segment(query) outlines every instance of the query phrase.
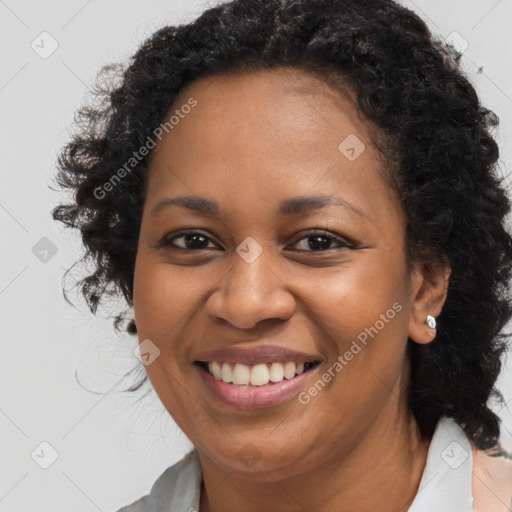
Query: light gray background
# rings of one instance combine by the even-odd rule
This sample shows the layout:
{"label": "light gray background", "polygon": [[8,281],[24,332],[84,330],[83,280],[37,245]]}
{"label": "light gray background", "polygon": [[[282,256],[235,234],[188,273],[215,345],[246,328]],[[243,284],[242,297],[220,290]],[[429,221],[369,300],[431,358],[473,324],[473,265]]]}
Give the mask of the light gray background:
{"label": "light gray background", "polygon": [[[115,311],[115,303],[101,310],[102,317],[94,318],[83,304],[76,310],[64,302],[61,290],[62,273],[82,254],[77,236],[51,219],[50,210],[66,196],[48,189],[59,150],[66,141],[75,113],[101,65],[126,59],[150,33],[164,25],[185,22],[197,16],[207,4],[198,1],[166,0],[139,1],[129,0],[54,0],[50,1],[0,0],[0,35],[2,62],[0,73],[0,146],[1,170],[0,200],[1,252],[0,299],[2,357],[0,361],[0,512],[113,511],[145,494],[164,469],[182,457],[192,447],[163,408],[153,391],[138,403],[128,394],[104,394],[119,382],[119,376],[137,362],[132,353],[137,341],[129,336],[116,337],[107,310]],[[502,121],[498,136],[501,149],[502,172],[506,174],[511,162],[512,76],[510,62],[512,7],[511,0],[403,0],[404,4],[421,14],[436,34],[452,38],[455,30],[469,45],[464,54],[464,65],[485,105],[495,111]],[[57,50],[45,60],[31,48],[32,41],[42,46],[40,34],[46,30],[58,44]],[[31,250],[46,236],[55,246],[57,253],[43,263]],[[509,358],[498,385],[512,406],[512,370]],[[39,444],[46,441],[58,452],[58,459],[47,469],[43,469],[30,457],[35,448],[40,461],[49,460],[50,450]],[[508,410],[496,408],[512,433],[512,416]],[[512,450],[512,437],[504,430],[503,445]],[[74,379],[76,370],[83,385],[97,394],[82,389]],[[45,49],[49,49],[50,39],[45,39]]]}

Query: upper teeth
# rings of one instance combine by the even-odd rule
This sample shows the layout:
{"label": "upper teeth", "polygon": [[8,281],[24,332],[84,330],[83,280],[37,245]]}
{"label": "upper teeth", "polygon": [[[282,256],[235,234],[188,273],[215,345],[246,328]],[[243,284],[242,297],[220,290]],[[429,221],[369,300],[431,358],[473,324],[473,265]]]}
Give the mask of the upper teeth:
{"label": "upper teeth", "polygon": [[281,382],[284,378],[290,379],[304,372],[304,363],[287,362],[283,364],[278,362],[269,364],[259,364],[252,366],[248,366],[239,362],[233,365],[226,362],[220,362],[214,361],[208,363],[208,368],[210,372],[217,380],[221,380],[227,383],[232,383],[236,385],[243,385],[262,386],[272,382]]}

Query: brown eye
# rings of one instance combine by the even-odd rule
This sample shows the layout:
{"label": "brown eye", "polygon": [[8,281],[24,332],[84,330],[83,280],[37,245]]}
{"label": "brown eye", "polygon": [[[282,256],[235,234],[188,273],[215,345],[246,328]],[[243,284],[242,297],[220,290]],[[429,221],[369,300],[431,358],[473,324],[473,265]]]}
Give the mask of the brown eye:
{"label": "brown eye", "polygon": [[327,250],[338,248],[352,248],[353,245],[340,237],[321,231],[323,232],[314,232],[303,237],[293,244],[293,246],[304,240],[308,240],[310,241],[304,245],[308,248],[305,250],[299,249],[299,251],[308,252],[323,252]]}
{"label": "brown eye", "polygon": [[[185,231],[175,235],[164,237],[158,244],[158,248],[169,247],[174,249],[191,251],[218,248],[211,238],[203,233],[198,231]],[[313,232],[299,239],[292,245],[296,245],[306,240],[309,242],[303,244],[304,249],[296,249],[302,252],[324,252],[331,249],[342,248],[352,248],[355,246],[341,237],[322,231],[320,232]]]}
{"label": "brown eye", "polygon": [[[170,246],[175,249],[186,250],[209,249],[208,243],[212,239],[200,232],[196,231],[187,231],[170,237],[164,237],[159,243],[158,247],[166,247]],[[175,241],[182,240],[179,244]]]}

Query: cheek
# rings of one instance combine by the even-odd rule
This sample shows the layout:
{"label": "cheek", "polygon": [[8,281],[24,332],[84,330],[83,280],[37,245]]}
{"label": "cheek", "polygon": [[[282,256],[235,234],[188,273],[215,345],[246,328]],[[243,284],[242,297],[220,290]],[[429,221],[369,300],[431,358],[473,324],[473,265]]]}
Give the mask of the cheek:
{"label": "cheek", "polygon": [[[393,395],[399,395],[398,385],[403,374],[408,321],[408,305],[403,276],[390,270],[386,272],[374,272],[370,269],[380,266],[368,260],[368,266],[352,267],[347,272],[339,271],[321,279],[316,276],[314,282],[303,281],[304,295],[309,288],[309,301],[305,306],[314,320],[316,330],[329,355],[328,361],[319,377],[325,384],[314,383],[301,398],[316,410],[315,419],[309,421],[316,423],[318,428],[330,431],[343,432],[346,436],[352,424],[368,424],[389,402]],[[332,414],[334,405],[339,414]]]}
{"label": "cheek", "polygon": [[[309,279],[305,275],[302,281],[303,297],[309,297],[305,306],[319,331],[319,334],[325,341],[331,367],[337,360],[341,365],[335,373],[341,377],[333,380],[354,387],[354,394],[362,380],[382,387],[382,380],[391,387],[400,374],[407,340],[409,307],[405,276],[405,267],[400,267],[395,257],[395,267],[391,258],[387,261],[381,254],[379,258],[375,255],[369,255],[352,266],[338,269],[322,276]],[[343,360],[339,361],[339,355]]]}
{"label": "cheek", "polygon": [[153,362],[144,367],[156,393],[173,418],[184,431],[190,430],[190,425],[193,421],[193,415],[201,412],[191,408],[189,392],[185,392],[182,382],[186,379],[191,367],[186,364],[186,350],[177,350],[181,340],[180,333],[187,329],[186,323],[195,310],[201,291],[197,289],[197,279],[185,279],[190,269],[185,270],[148,259],[141,258],[137,261],[134,276],[134,286],[133,303],[139,341],[149,339],[160,349],[159,355]]}
{"label": "cheek", "polygon": [[376,255],[372,254],[360,259],[352,265],[331,270],[324,273],[305,273],[301,278],[297,277],[296,282],[301,284],[300,297],[307,297],[306,308],[310,310],[317,323],[327,329],[334,336],[353,337],[378,322],[379,330],[382,326],[381,314],[385,316],[386,331],[392,323],[396,326],[406,321],[404,312],[407,308],[407,294],[404,270]]}
{"label": "cheek", "polygon": [[172,331],[187,321],[190,315],[195,312],[204,292],[204,280],[199,276],[195,277],[192,268],[183,269],[163,263],[139,261],[136,266],[134,277],[134,311],[136,323],[140,339],[148,338],[162,341],[172,339]]}

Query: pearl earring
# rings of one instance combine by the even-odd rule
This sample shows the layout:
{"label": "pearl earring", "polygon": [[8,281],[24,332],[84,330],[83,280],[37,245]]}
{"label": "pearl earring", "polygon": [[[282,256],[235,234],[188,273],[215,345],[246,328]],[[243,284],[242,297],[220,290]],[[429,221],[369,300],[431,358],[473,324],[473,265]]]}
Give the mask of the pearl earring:
{"label": "pearl earring", "polygon": [[436,329],[436,321],[434,317],[430,315],[427,315],[426,322],[429,327],[433,329]]}

